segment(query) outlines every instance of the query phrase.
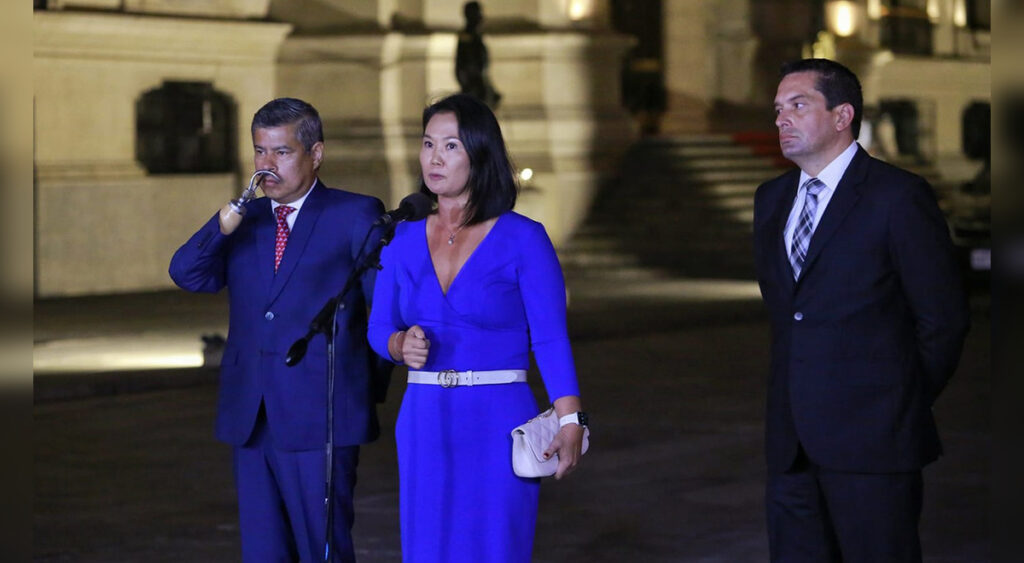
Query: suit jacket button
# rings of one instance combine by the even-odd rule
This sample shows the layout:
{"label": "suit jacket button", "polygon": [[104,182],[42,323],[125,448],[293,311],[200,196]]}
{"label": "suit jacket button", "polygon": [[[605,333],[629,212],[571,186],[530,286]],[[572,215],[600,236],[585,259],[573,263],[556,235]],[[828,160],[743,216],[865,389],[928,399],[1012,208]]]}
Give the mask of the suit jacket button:
{"label": "suit jacket button", "polygon": [[796,321],[801,321],[804,317],[802,313],[803,312],[796,312],[793,317]]}
{"label": "suit jacket button", "polygon": [[275,316],[273,312],[269,311],[265,313],[265,319],[269,321],[274,319]]}

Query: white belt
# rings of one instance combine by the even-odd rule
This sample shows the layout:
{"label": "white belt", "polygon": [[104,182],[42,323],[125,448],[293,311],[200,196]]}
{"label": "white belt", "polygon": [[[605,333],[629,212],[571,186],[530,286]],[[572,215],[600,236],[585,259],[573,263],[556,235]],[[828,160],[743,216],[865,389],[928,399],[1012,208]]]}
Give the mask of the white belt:
{"label": "white belt", "polygon": [[445,388],[460,386],[467,386],[514,383],[527,381],[526,370],[457,371],[453,370],[446,370],[438,372],[416,371],[408,371],[408,383],[439,385]]}

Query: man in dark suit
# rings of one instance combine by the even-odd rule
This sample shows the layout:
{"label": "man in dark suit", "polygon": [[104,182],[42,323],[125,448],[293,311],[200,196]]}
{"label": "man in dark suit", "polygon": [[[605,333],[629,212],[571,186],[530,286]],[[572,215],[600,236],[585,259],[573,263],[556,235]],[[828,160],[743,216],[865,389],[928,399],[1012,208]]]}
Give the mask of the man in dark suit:
{"label": "man in dark suit", "polygon": [[800,167],[760,186],[755,195],[754,244],[758,282],[770,315],[773,336],[766,423],[767,518],[772,562],[921,562],[918,526],[922,496],[921,468],[941,455],[941,448],[931,408],[956,368],[969,322],[965,295],[946,224],[926,180],[873,158],[855,142],[863,112],[859,79],[845,66],[823,59],[807,59],[784,66],[774,105],[782,153]]}
{"label": "man in dark suit", "polygon": [[[378,199],[326,187],[316,176],[324,151],[322,125],[316,109],[301,100],[285,98],[270,101],[255,114],[252,124],[255,169],[273,171],[280,180],[268,176],[261,186],[267,197],[249,201],[241,218],[226,211],[213,217],[175,253],[170,265],[170,277],[184,290],[214,293],[227,286],[230,299],[230,327],[222,361],[216,427],[216,437],[232,445],[239,506],[243,561],[315,561],[324,559],[324,512],[327,385],[327,349],[324,337],[313,338],[305,358],[297,367],[287,367],[284,358],[292,343],[304,335],[321,306],[342,288],[372,224],[385,210]],[[374,381],[383,374],[366,342],[366,309],[375,270],[371,269],[347,296],[336,324],[334,419],[332,560],[354,561],[351,533],[353,510],[352,500],[360,444],[376,439],[379,431],[374,404]]]}

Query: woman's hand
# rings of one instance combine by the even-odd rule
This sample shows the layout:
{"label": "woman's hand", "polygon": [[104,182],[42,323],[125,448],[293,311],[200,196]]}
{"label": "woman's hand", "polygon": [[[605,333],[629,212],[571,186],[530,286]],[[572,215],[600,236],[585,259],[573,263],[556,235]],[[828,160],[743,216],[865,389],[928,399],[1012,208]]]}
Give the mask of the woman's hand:
{"label": "woman's hand", "polygon": [[573,471],[576,467],[582,455],[582,447],[584,431],[579,425],[571,423],[561,427],[558,433],[544,454],[544,459],[550,459],[551,455],[558,455],[558,465],[555,475],[555,479],[560,479]]}
{"label": "woman's hand", "polygon": [[398,338],[397,346],[401,351],[402,358],[398,359],[411,368],[418,369],[424,366],[427,360],[429,352],[430,341],[426,338],[425,333],[419,325],[414,325],[399,335]]}
{"label": "woman's hand", "polygon": [[[582,455],[582,448],[584,429],[577,424],[571,423],[561,427],[551,444],[543,454],[545,459],[550,459],[550,455],[558,455],[559,462],[555,475],[555,479],[560,479],[573,471],[576,467]],[[561,417],[581,410],[581,403],[578,396],[563,396],[554,401],[556,416]]]}

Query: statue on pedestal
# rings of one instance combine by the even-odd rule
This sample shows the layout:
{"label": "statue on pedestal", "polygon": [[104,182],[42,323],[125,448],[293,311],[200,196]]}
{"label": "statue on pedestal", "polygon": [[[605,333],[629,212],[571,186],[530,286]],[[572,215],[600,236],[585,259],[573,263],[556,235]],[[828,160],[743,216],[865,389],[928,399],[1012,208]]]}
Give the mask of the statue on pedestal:
{"label": "statue on pedestal", "polygon": [[489,59],[488,52],[479,30],[483,20],[482,6],[476,1],[471,1],[464,4],[465,29],[459,34],[456,55],[456,77],[462,93],[470,94],[484,102],[493,110],[497,110],[502,96],[494,87],[489,76]]}

